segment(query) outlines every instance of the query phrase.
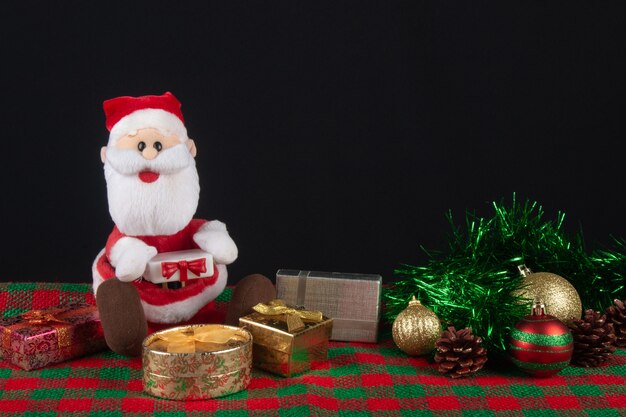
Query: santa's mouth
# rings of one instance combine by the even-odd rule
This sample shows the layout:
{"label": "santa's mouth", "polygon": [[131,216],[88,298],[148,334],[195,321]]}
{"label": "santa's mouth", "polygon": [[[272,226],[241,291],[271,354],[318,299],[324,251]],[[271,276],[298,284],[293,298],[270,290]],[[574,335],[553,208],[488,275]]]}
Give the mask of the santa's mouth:
{"label": "santa's mouth", "polygon": [[140,180],[145,183],[150,183],[154,182],[159,178],[160,174],[156,172],[150,171],[143,171],[138,174]]}

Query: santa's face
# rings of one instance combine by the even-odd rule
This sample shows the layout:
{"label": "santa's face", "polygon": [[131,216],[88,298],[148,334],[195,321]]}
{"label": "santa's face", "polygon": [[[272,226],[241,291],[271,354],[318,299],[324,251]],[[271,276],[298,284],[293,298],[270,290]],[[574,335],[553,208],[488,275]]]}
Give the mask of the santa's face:
{"label": "santa's face", "polygon": [[102,155],[107,183],[109,210],[113,220],[122,233],[132,236],[153,235],[170,235],[176,233],[187,225],[196,211],[199,197],[199,181],[194,159],[196,146],[188,139],[183,143],[175,136],[152,128],[138,130],[118,139],[114,145],[103,149]]}

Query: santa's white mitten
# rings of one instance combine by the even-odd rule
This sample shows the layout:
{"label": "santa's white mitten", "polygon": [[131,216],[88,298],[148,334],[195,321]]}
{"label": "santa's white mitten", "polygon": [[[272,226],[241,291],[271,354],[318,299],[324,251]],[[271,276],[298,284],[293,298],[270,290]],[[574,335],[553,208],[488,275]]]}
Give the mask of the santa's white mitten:
{"label": "santa's white mitten", "polygon": [[216,263],[227,265],[235,261],[238,255],[238,250],[234,242],[228,233],[225,224],[217,220],[213,220],[203,225],[196,233],[193,238],[196,243],[203,250],[211,254]]}
{"label": "santa's white mitten", "polygon": [[115,268],[116,275],[119,280],[126,282],[134,281],[142,276],[146,268],[147,262],[157,254],[157,249],[144,243],[144,242],[138,239],[130,237],[123,237],[115,243],[110,252],[110,262]]}

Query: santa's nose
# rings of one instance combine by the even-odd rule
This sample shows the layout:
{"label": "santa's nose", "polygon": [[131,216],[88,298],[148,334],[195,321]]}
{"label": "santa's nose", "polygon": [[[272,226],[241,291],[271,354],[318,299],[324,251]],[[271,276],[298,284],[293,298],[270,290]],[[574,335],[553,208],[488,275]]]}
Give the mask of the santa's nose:
{"label": "santa's nose", "polygon": [[140,141],[138,145],[138,149],[144,158],[150,160],[156,158],[163,147],[160,141],[156,141],[151,143],[149,142]]}

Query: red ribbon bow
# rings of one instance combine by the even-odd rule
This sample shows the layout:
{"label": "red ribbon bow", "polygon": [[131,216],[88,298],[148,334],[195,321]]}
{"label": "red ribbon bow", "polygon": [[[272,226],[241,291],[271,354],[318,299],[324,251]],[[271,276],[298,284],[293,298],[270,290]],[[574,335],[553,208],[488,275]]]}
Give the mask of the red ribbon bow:
{"label": "red ribbon bow", "polygon": [[183,260],[175,262],[161,262],[162,270],[162,275],[167,279],[174,275],[175,271],[180,271],[180,282],[186,282],[188,278],[187,270],[198,276],[202,273],[204,273],[207,271],[206,264],[206,260],[203,258],[190,261]]}

